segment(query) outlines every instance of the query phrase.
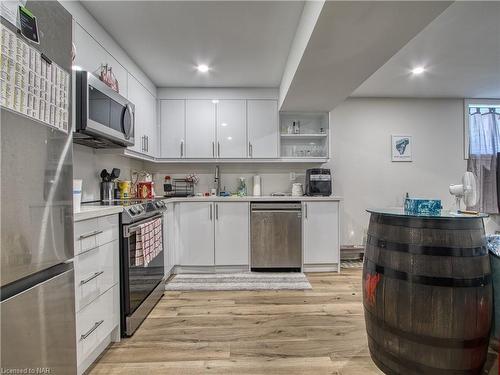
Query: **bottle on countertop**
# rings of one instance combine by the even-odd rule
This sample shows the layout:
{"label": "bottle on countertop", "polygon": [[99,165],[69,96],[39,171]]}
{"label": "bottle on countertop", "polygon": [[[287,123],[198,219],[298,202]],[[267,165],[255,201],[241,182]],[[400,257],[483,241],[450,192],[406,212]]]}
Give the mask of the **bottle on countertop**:
{"label": "bottle on countertop", "polygon": [[247,196],[247,192],[246,179],[245,177],[239,177],[238,195],[241,196]]}

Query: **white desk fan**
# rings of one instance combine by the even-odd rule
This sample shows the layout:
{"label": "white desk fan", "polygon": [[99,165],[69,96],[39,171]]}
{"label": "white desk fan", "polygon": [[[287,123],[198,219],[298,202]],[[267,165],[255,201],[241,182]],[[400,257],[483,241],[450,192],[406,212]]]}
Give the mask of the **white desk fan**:
{"label": "white desk fan", "polygon": [[461,200],[463,200],[466,209],[467,209],[476,205],[478,201],[479,197],[477,189],[476,176],[471,172],[465,172],[462,178],[462,184],[452,185],[449,186],[449,190],[452,195],[456,197],[456,208],[457,212],[461,211]]}

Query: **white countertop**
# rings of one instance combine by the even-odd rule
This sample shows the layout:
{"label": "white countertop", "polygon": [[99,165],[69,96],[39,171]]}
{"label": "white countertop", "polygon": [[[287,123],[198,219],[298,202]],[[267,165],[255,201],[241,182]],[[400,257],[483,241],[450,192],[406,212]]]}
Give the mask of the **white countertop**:
{"label": "white countertop", "polygon": [[[343,197],[335,196],[329,196],[325,197],[321,196],[249,196],[240,197],[238,196],[222,197],[215,196],[201,197],[197,196],[191,197],[174,197],[168,198],[160,196],[155,199],[163,199],[167,203],[192,202],[243,202],[266,201],[341,201]],[[74,222],[75,222],[121,213],[123,210],[123,206],[104,206],[97,204],[82,204],[81,208],[79,212],[74,211]]]}
{"label": "white countertop", "polygon": [[225,197],[213,196],[203,197],[196,196],[192,197],[173,197],[169,198],[161,197],[157,197],[157,199],[165,198],[165,203],[188,202],[195,202],[206,201],[223,202],[232,201],[236,202],[271,201],[340,201],[344,198],[337,196],[246,196],[242,197],[236,196]]}
{"label": "white countertop", "polygon": [[120,213],[123,211],[123,206],[103,206],[98,204],[92,205],[86,204],[82,204],[81,208],[79,212],[74,211],[74,222],[96,218]]}

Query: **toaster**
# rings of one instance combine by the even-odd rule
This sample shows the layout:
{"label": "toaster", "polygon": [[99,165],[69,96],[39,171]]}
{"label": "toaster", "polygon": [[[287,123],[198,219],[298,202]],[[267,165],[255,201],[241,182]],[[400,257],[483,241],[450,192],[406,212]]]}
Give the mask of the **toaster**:
{"label": "toaster", "polygon": [[318,168],[311,169],[306,169],[306,188],[305,195],[310,196],[330,196],[332,193],[332,181],[330,169]]}

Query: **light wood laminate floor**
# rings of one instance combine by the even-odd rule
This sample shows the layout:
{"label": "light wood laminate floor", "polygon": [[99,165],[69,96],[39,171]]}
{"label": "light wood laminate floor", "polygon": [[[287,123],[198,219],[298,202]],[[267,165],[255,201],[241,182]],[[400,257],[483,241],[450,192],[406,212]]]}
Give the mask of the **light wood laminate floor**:
{"label": "light wood laminate floor", "polygon": [[345,269],[340,274],[332,273],[307,274],[313,289],[306,291],[265,291],[191,292],[167,292],[133,337],[111,345],[89,372],[91,375],[110,374],[235,374],[239,375],[252,374],[328,374],[361,375],[382,374],[371,361],[367,347],[362,304],[361,269]]}

